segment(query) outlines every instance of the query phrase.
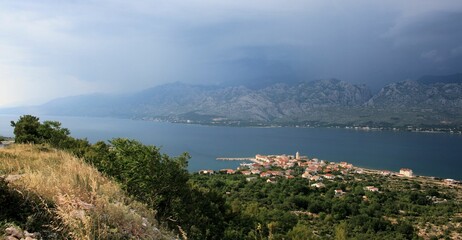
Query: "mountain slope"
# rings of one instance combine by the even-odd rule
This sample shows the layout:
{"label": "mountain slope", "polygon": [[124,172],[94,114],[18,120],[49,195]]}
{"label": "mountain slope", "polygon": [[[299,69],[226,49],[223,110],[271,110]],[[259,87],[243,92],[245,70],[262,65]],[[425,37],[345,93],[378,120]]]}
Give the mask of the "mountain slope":
{"label": "mountain slope", "polygon": [[428,84],[421,84],[416,81],[407,81],[393,83],[385,87],[377,94],[368,101],[366,105],[370,106],[388,108],[435,108],[433,109],[442,108],[452,111],[452,110],[459,111],[462,109],[462,83],[439,83],[439,82]]}
{"label": "mountain slope", "polygon": [[203,86],[178,83],[162,85],[133,94],[120,96],[97,95],[79,96],[55,100],[40,106],[16,110],[16,112],[37,114],[134,118],[139,119],[159,119],[176,122],[188,122],[210,124],[284,124],[344,125],[391,126],[403,127],[407,125],[457,126],[462,123],[462,73],[445,76],[425,76],[416,81],[408,80],[389,84],[373,95],[365,85],[358,85],[335,79],[326,79],[289,85],[281,83],[274,84],[258,89],[253,89],[242,86]]}
{"label": "mountain slope", "polygon": [[354,85],[343,81],[331,79],[304,83],[291,86],[283,84],[277,84],[258,90],[253,90],[242,86],[236,87],[204,87],[181,84],[165,85],[145,91],[135,97],[136,101],[131,101],[134,116],[166,116],[173,115],[180,116],[184,114],[193,113],[205,116],[220,117],[235,120],[243,120],[269,122],[278,119],[285,120],[299,117],[314,108],[333,107],[352,107],[365,103],[371,96],[370,91],[364,86]]}

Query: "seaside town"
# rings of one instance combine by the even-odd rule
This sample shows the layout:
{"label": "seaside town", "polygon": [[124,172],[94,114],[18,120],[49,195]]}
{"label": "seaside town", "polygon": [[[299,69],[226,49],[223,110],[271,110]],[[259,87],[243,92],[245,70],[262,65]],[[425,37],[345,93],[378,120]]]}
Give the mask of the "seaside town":
{"label": "seaside town", "polygon": [[[241,163],[237,169],[222,169],[218,171],[210,170],[200,170],[198,174],[241,174],[247,176],[246,180],[251,181],[259,177],[266,178],[268,183],[275,183],[280,179],[284,178],[289,179],[300,177],[309,180],[311,187],[322,188],[326,186],[321,182],[324,180],[343,180],[346,176],[356,174],[376,174],[389,177],[394,176],[406,178],[412,178],[419,177],[414,174],[412,169],[406,168],[401,168],[399,172],[394,172],[386,170],[377,170],[355,167],[351,163],[345,162],[336,163],[318,159],[300,155],[297,151],[295,155],[262,155],[258,154],[253,158],[217,158],[217,160],[230,161],[251,161],[251,163]],[[441,179],[442,183],[447,185],[462,184],[454,179]],[[378,188],[374,186],[367,186],[365,190],[373,192],[379,192]],[[345,194],[341,189],[334,193],[340,195]]]}

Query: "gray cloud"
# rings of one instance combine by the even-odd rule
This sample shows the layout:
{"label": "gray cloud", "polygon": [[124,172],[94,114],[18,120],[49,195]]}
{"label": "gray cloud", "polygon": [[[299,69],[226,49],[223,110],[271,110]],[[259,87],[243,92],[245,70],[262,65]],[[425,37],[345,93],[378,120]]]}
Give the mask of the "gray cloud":
{"label": "gray cloud", "polygon": [[164,83],[177,81],[197,83],[262,85],[277,81],[299,81],[333,77],[357,83],[365,83],[378,87],[388,82],[417,77],[426,74],[445,74],[459,71],[462,61],[461,47],[462,37],[462,4],[458,1],[391,1],[381,2],[361,0],[345,3],[341,1],[282,1],[276,0],[238,1],[207,1],[203,0],[183,1],[130,1],[112,0],[96,1],[89,0],[68,2],[42,1],[0,1],[0,77],[2,84],[0,91],[0,106],[17,103],[39,103],[55,97],[95,92],[113,92],[134,91]]}

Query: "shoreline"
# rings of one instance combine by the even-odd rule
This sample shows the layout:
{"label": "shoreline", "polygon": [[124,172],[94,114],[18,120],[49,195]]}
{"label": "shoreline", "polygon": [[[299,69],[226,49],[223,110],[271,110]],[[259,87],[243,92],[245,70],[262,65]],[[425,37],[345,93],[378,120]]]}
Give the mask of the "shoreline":
{"label": "shoreline", "polygon": [[[58,117],[81,118],[117,119],[124,120],[129,120],[178,124],[202,126],[215,127],[226,127],[249,128],[300,128],[313,129],[317,128],[322,129],[340,129],[367,132],[404,132],[438,134],[462,135],[462,128],[458,125],[443,127],[444,126],[424,127],[419,127],[410,125],[390,127],[380,126],[354,125],[348,126],[344,124],[322,124],[306,125],[306,123],[270,123],[250,122],[235,120],[230,120],[230,122],[206,122],[186,120],[170,120],[157,117],[153,118],[137,117],[120,117],[104,116],[106,117],[98,116],[84,116],[62,115],[44,115],[43,117]],[[22,114],[0,114],[0,116],[21,116]]]}
{"label": "shoreline", "polygon": [[[372,174],[377,175],[398,177],[403,178],[420,179],[424,179],[428,180],[437,181],[453,180],[458,184],[462,184],[462,179],[456,178],[450,178],[434,176],[426,175],[414,175],[410,177],[404,176],[398,172],[392,170],[384,169],[376,169],[368,167],[356,166],[356,165],[351,168],[355,170],[360,170],[365,172],[368,174]],[[239,161],[243,162],[240,166],[248,164],[264,164],[264,162],[260,161],[255,158],[250,158],[243,157],[233,158],[217,157],[214,161],[230,161],[234,162]],[[340,164],[336,162],[330,162],[328,163]],[[384,174],[385,171],[388,174]]]}
{"label": "shoreline", "polygon": [[155,122],[160,122],[176,124],[193,125],[201,126],[218,127],[226,127],[249,128],[307,128],[334,129],[340,129],[360,131],[367,132],[401,132],[424,133],[428,133],[449,134],[462,135],[462,129],[456,129],[456,126],[440,127],[429,128],[427,127],[381,127],[359,126],[347,126],[343,125],[329,124],[325,126],[321,125],[309,126],[311,125],[303,125],[303,123],[295,124],[271,124],[259,123],[255,122],[254,124],[248,123],[238,124],[222,122],[197,122],[185,120],[172,121],[160,119],[153,119],[133,118],[129,119],[136,120]]}

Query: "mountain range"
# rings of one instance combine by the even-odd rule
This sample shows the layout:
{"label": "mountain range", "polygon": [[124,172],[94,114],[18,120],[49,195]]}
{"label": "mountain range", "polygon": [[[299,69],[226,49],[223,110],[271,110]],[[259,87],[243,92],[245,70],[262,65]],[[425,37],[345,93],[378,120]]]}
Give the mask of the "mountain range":
{"label": "mountain range", "polygon": [[426,76],[416,80],[407,80],[388,84],[375,94],[365,85],[354,84],[335,79],[328,79],[292,84],[277,83],[258,89],[249,88],[244,86],[206,86],[175,83],[158,86],[137,93],[124,95],[115,95],[93,94],[56,99],[39,106],[0,110],[4,113],[28,113],[32,114],[129,118],[153,120],[157,119],[175,122],[186,122],[207,124],[246,125],[331,125],[389,127],[424,126],[457,127],[462,124],[462,73],[445,76]]}

